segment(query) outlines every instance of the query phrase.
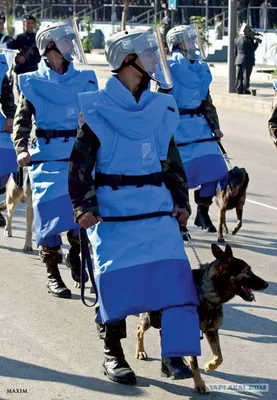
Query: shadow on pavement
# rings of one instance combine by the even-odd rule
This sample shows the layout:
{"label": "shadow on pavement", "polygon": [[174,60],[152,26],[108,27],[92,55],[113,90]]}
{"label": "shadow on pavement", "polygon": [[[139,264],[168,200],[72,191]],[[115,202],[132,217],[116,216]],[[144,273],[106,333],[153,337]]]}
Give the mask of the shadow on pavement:
{"label": "shadow on pavement", "polygon": [[[255,306],[252,304],[226,304],[224,307],[224,318],[225,322],[223,327],[221,330],[222,334],[232,336],[227,333],[224,333],[224,329],[229,331],[233,331],[239,333],[233,336],[243,339],[255,342],[272,344],[273,343],[277,343],[277,335],[276,322],[266,317],[257,316],[254,312],[252,315],[252,310],[276,310],[276,308],[267,307],[261,306]],[[258,337],[243,337],[239,334],[246,333],[250,334],[261,335]],[[243,308],[248,308],[244,312]],[[251,306],[251,312],[248,311]]]}
{"label": "shadow on pavement", "polygon": [[[250,234],[246,233],[246,231],[242,229],[238,234],[234,236],[231,234],[224,234],[225,243],[219,243],[220,246],[224,246],[228,244],[234,249],[244,249],[255,252],[261,254],[272,256],[277,256],[277,238],[263,237],[261,230],[257,236],[251,234],[253,231],[248,231]],[[198,237],[194,238],[191,234],[193,240],[197,246],[197,248],[209,248],[212,243],[217,243],[217,239],[216,235],[209,235],[210,239],[208,239],[203,232],[203,238],[199,236],[199,233],[197,233]],[[208,261],[202,260],[202,262],[211,262],[213,259],[212,253]],[[232,224],[229,224],[228,228],[231,229],[232,228]]]}
{"label": "shadow on pavement", "polygon": [[[269,386],[269,392],[234,392],[233,396],[227,392],[221,392],[222,397],[218,397],[219,393],[216,393],[216,399],[234,399],[234,394],[236,399],[257,399],[261,398],[266,399],[272,399],[276,398],[273,393],[274,391],[276,395],[276,388],[277,380],[273,379],[263,378],[244,375],[236,375],[222,372],[218,371],[213,371],[212,375],[216,377],[231,383],[236,384],[261,384],[259,385],[268,384]],[[205,382],[205,374],[203,374],[203,378]],[[214,400],[214,392],[212,393],[213,398]]]}
{"label": "shadow on pavement", "polygon": [[0,376],[5,377],[20,379],[40,381],[60,383],[82,388],[96,392],[114,394],[130,398],[136,397],[143,394],[143,391],[137,386],[118,385],[105,379],[101,379],[88,376],[82,376],[63,372],[47,368],[17,360],[4,357],[0,357]]}
{"label": "shadow on pavement", "polygon": [[23,249],[21,248],[17,248],[11,247],[0,245],[0,250],[4,250],[12,252],[19,253],[23,255],[30,256],[30,255],[34,255],[34,253],[31,253],[23,252]]}
{"label": "shadow on pavement", "polygon": [[[152,386],[157,387],[167,392],[176,396],[186,396],[192,400],[205,398],[205,395],[201,395],[197,393],[190,387],[185,387],[186,381],[181,381],[180,385],[167,383],[169,381],[160,381],[148,378],[140,377],[138,379],[138,387],[147,387]],[[234,391],[230,392],[223,392],[211,391],[209,398],[216,400],[224,399],[225,400],[231,400],[238,399],[238,395],[240,400],[259,399],[261,398],[261,394],[259,393],[248,392],[246,393]],[[232,384],[253,383],[269,383],[268,380],[258,380],[252,377],[251,378],[242,376],[230,375],[221,373],[222,379],[226,378],[226,384],[230,386],[230,381],[235,383]],[[205,382],[205,376],[203,373],[202,376]]]}

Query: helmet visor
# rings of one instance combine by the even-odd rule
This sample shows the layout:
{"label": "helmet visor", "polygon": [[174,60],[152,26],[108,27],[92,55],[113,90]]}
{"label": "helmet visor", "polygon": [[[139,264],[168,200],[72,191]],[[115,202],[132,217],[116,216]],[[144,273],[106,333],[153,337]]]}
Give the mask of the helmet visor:
{"label": "helmet visor", "polygon": [[201,60],[206,58],[205,52],[203,46],[202,41],[199,30],[196,24],[192,24],[187,26],[186,26],[184,30],[180,32],[176,33],[176,39],[175,44],[177,44],[180,50],[183,52],[187,59],[192,60]]}
{"label": "helmet visor", "polygon": [[150,28],[148,29],[138,37],[132,41],[132,47],[144,69],[152,79],[156,81],[159,86],[166,89],[171,89],[173,85],[172,84],[171,76],[169,70],[161,36],[159,29],[155,27],[156,28]]}
{"label": "helmet visor", "polygon": [[75,19],[67,20],[67,21],[51,31],[51,36],[57,47],[64,58],[69,61],[76,61],[83,64],[87,64],[87,62],[78,31]]}

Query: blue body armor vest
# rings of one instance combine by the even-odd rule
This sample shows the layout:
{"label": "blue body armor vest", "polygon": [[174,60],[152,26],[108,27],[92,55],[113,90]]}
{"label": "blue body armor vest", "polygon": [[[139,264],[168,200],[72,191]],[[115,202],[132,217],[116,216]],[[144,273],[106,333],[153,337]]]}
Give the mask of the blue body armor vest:
{"label": "blue body armor vest", "polygon": [[[98,320],[104,323],[112,323],[129,315],[145,311],[164,309],[163,315],[162,350],[165,356],[173,355],[200,354],[199,323],[196,309],[198,301],[190,267],[184,248],[177,221],[173,216],[160,216],[138,220],[131,220],[135,216],[158,212],[172,212],[174,207],[171,194],[162,181],[160,185],[148,184],[137,186],[131,183],[120,187],[120,180],[117,190],[108,185],[100,185],[96,191],[99,209],[101,217],[131,217],[128,222],[103,222],[88,230],[88,235],[93,247],[95,266],[95,278],[99,296],[99,311]],[[137,177],[161,173],[161,161],[167,159],[169,141],[179,122],[178,112],[173,97],[157,93],[153,93],[148,90],[143,92],[138,103],[128,89],[115,77],[111,77],[102,91],[79,94],[80,106],[84,121],[97,136],[101,144],[97,154],[96,168],[96,186],[97,174],[130,176]],[[184,335],[181,341],[175,340],[174,333],[175,329],[168,323],[174,313],[179,315],[177,319],[181,329],[186,324],[191,328],[183,330]]]}
{"label": "blue body armor vest", "polygon": [[[68,162],[75,139],[75,136],[67,137],[58,137],[53,139],[39,138],[30,151],[34,165],[29,168],[30,179],[33,192],[33,199],[36,239],[38,246],[41,240],[65,231],[78,228],[77,224],[73,221],[72,206],[68,191]],[[79,111],[77,97],[78,92],[84,92],[98,89],[96,77],[92,70],[76,70],[71,62],[65,74],[60,75],[48,67],[46,60],[41,60],[38,71],[30,73],[19,75],[19,83],[20,89],[25,97],[35,107],[35,123],[39,131],[77,131]]]}
{"label": "blue body armor vest", "polygon": [[[186,114],[180,116],[180,123],[175,133],[175,139],[178,146],[188,180],[189,188],[196,188],[197,186],[220,181],[228,175],[228,170],[224,159],[216,141],[208,141],[197,143],[193,143],[199,140],[213,138],[212,131],[207,121],[200,110],[193,115]],[[199,109],[202,103],[202,101],[206,99],[212,78],[208,65],[206,63],[198,61],[191,63],[179,51],[174,51],[171,58],[168,62],[173,82],[173,88],[170,93],[174,96],[181,115],[181,109],[190,110]],[[212,185],[214,193],[207,193],[206,196],[215,195],[215,191],[216,185]],[[181,145],[181,144],[191,143],[187,145]]]}
{"label": "blue body armor vest", "polygon": [[[0,190],[4,187],[10,174],[16,172],[17,168],[17,164],[16,155],[13,144],[11,138],[11,133],[4,131],[4,124],[6,119],[4,115],[0,112]],[[8,71],[8,67],[5,56],[2,54],[0,54],[0,91],[2,88],[2,84],[5,76]]]}

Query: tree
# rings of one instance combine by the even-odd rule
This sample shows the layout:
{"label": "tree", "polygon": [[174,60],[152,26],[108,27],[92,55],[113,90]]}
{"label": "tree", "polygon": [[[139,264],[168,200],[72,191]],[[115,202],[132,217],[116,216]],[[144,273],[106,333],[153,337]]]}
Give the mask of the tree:
{"label": "tree", "polygon": [[13,24],[13,18],[9,18],[10,14],[13,9],[13,0],[1,0],[0,3],[0,8],[2,8],[6,17],[7,29],[7,31],[9,35],[13,32],[14,32],[13,26],[10,25]]}
{"label": "tree", "polygon": [[90,53],[93,48],[92,40],[91,37],[92,25],[92,21],[90,17],[85,17],[82,22],[84,23],[84,27],[86,32],[86,36],[82,39],[82,43],[84,50],[86,53]]}
{"label": "tree", "polygon": [[202,44],[205,50],[207,50],[210,45],[211,45],[209,41],[209,33],[206,25],[206,21],[205,17],[199,16],[191,16],[190,19],[190,23],[192,24],[196,24],[198,28]]}
{"label": "tree", "polygon": [[121,23],[121,30],[125,30],[126,28],[126,24],[128,13],[129,4],[129,0],[123,0],[124,7],[123,9]]}

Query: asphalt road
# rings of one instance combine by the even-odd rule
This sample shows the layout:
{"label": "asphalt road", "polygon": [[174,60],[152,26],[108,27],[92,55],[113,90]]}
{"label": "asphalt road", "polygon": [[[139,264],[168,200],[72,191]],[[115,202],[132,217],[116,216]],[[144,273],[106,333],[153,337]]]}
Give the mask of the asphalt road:
{"label": "asphalt road", "polygon": [[[40,263],[36,249],[32,255],[22,253],[25,225],[25,211],[22,205],[15,213],[13,238],[7,238],[0,232],[1,281],[0,298],[0,400],[12,399],[21,400],[114,400],[123,398],[156,399],[163,400],[200,398],[193,391],[193,380],[175,382],[160,377],[160,362],[159,333],[152,328],[146,335],[146,348],[150,357],[148,361],[139,361],[134,358],[136,337],[137,317],[128,317],[128,337],[123,343],[127,359],[138,376],[138,384],[134,387],[127,387],[109,382],[100,371],[102,359],[102,342],[98,339],[94,322],[94,311],[83,306],[80,300],[79,289],[74,288],[69,271],[64,264],[61,268],[62,276],[74,295],[70,300],[53,298],[46,292],[46,268]],[[234,165],[245,167],[250,176],[250,180],[242,230],[236,236],[226,235],[226,239],[233,249],[235,255],[247,261],[256,273],[269,282],[269,286],[264,293],[256,293],[256,303],[246,303],[239,297],[224,306],[224,323],[220,335],[224,361],[218,370],[208,375],[203,372],[204,381],[215,390],[208,396],[214,400],[256,399],[268,399],[273,400],[277,398],[277,358],[276,354],[277,332],[277,276],[276,267],[277,245],[277,197],[276,193],[277,171],[276,150],[269,139],[266,117],[239,111],[219,109],[222,131],[226,134],[223,143]],[[193,226],[193,216],[188,226],[202,262],[211,261],[210,244],[216,240],[216,235],[203,233]],[[268,385],[268,392],[242,392],[234,390],[222,391],[218,385],[240,385],[244,384]],[[202,344],[202,356],[199,361],[201,369],[212,356],[205,339]],[[108,70],[100,63],[98,74],[103,83]],[[227,222],[230,227],[235,224],[235,213],[231,210],[227,215]],[[193,267],[198,267],[190,247],[185,245]],[[211,214],[215,223],[217,218],[217,209],[214,203]],[[69,247],[65,244],[64,251]]]}

